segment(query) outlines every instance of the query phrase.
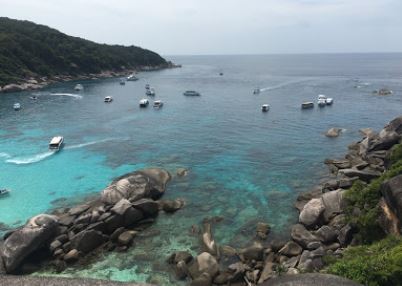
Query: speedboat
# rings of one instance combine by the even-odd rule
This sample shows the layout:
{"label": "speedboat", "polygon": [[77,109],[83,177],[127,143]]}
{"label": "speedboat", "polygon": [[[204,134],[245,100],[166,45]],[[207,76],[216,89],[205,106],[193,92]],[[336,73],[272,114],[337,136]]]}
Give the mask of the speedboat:
{"label": "speedboat", "polygon": [[125,80],[123,79],[120,80],[120,85],[125,85]]}
{"label": "speedboat", "polygon": [[326,105],[332,105],[333,103],[333,98],[326,98]]}
{"label": "speedboat", "polygon": [[136,81],[139,79],[133,74],[129,75],[126,79],[128,81]]}
{"label": "speedboat", "polygon": [[77,84],[74,88],[75,91],[82,91],[84,89],[83,85],[79,84]]}
{"label": "speedboat", "polygon": [[16,111],[21,109],[21,107],[20,103],[14,103],[13,106],[14,110],[16,110]]}
{"label": "speedboat", "polygon": [[253,94],[258,94],[262,91],[258,88],[257,88],[253,90]]}
{"label": "speedboat", "polygon": [[163,102],[160,100],[156,100],[155,102],[154,100],[153,106],[154,108],[158,108],[158,109],[162,107],[163,106]]}
{"label": "speedboat", "polygon": [[28,97],[32,100],[37,100],[39,98],[36,96],[35,96]]}
{"label": "speedboat", "polygon": [[63,136],[56,136],[52,138],[49,144],[49,149],[58,151],[59,150],[60,150],[63,144],[64,140]]}
{"label": "speedboat", "polygon": [[320,94],[319,96],[318,94],[318,100],[326,100],[327,97],[324,95]]}
{"label": "speedboat", "polygon": [[113,100],[112,96],[107,96],[104,98],[104,102],[107,103],[109,103],[113,101]]}
{"label": "speedboat", "polygon": [[10,190],[8,189],[0,189],[0,197],[8,195],[10,192]]}
{"label": "speedboat", "polygon": [[139,102],[139,106],[143,108],[148,106],[149,104],[149,100],[145,98],[143,100],[142,98]]}
{"label": "speedboat", "polygon": [[200,96],[200,93],[196,91],[190,90],[188,90],[184,92],[183,95],[188,96]]}
{"label": "speedboat", "polygon": [[304,109],[309,109],[314,108],[314,103],[312,102],[304,102],[301,104],[301,108]]}
{"label": "speedboat", "polygon": [[262,110],[262,112],[266,112],[269,111],[270,107],[270,105],[268,104],[263,104],[261,108]]}
{"label": "speedboat", "polygon": [[146,90],[146,95],[151,96],[155,96],[155,92],[153,88],[150,88]]}
{"label": "speedboat", "polygon": [[318,99],[317,105],[320,107],[322,107],[326,106],[326,99]]}

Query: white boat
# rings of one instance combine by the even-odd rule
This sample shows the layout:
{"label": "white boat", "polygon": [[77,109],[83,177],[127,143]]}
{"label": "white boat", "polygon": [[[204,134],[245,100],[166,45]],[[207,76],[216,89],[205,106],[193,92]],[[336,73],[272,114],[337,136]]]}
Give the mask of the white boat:
{"label": "white boat", "polygon": [[83,85],[80,84],[76,84],[76,86],[74,88],[75,91],[82,91],[84,89]]}
{"label": "white boat", "polygon": [[332,105],[334,100],[332,99],[334,98],[326,98],[326,105]]}
{"label": "white boat", "polygon": [[10,190],[8,189],[0,189],[0,197],[3,196],[5,196],[9,194],[10,192]]}
{"label": "white boat", "polygon": [[107,103],[109,103],[113,101],[113,100],[112,96],[107,96],[104,98],[104,102]]}
{"label": "white boat", "polygon": [[301,104],[301,108],[304,109],[309,109],[314,108],[314,103],[312,102],[304,102]]}
{"label": "white boat", "polygon": [[156,100],[155,102],[154,100],[153,107],[156,108],[161,108],[163,106],[163,102],[160,100]]}
{"label": "white boat", "polygon": [[188,96],[200,96],[200,93],[196,91],[190,90],[188,90],[184,92],[183,95]]}
{"label": "white boat", "polygon": [[269,111],[270,107],[270,105],[268,104],[263,104],[261,108],[262,110],[262,112],[266,112]]}
{"label": "white boat", "polygon": [[125,85],[125,80],[123,79],[120,80],[120,85]]}
{"label": "white boat", "polygon": [[139,102],[139,106],[142,107],[147,107],[149,104],[149,100],[145,98],[143,100],[142,98]]}
{"label": "white boat", "polygon": [[150,96],[154,96],[155,94],[155,90],[152,88],[148,88],[150,89],[146,89],[146,95]]}
{"label": "white boat", "polygon": [[258,94],[262,91],[258,88],[257,88],[253,90],[253,94]]}
{"label": "white boat", "polygon": [[64,140],[63,136],[56,136],[52,138],[49,144],[49,149],[56,150],[56,151],[60,150],[61,146],[62,147]]}
{"label": "white boat", "polygon": [[320,94],[319,96],[318,94],[318,100],[326,100],[327,97],[324,95]]}
{"label": "white boat", "polygon": [[327,106],[326,105],[326,99],[319,99],[317,103],[318,106],[321,107]]}
{"label": "white boat", "polygon": [[127,76],[126,80],[129,81],[137,81],[138,79],[134,74],[130,74],[132,75]]}
{"label": "white boat", "polygon": [[21,107],[20,103],[14,103],[13,106],[14,110],[20,110],[21,108]]}

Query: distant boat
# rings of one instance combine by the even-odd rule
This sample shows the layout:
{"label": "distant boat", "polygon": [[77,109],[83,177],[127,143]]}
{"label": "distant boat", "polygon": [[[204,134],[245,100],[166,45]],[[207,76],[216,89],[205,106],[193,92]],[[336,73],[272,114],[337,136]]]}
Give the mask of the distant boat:
{"label": "distant boat", "polygon": [[146,84],[145,87],[146,90],[150,89],[150,85],[148,84]]}
{"label": "distant boat", "polygon": [[148,88],[150,89],[146,89],[146,95],[151,96],[155,96],[155,90],[152,88]]}
{"label": "distant boat", "polygon": [[63,136],[56,136],[52,138],[49,144],[49,149],[59,151],[61,148],[63,144],[64,140]]}
{"label": "distant boat", "polygon": [[253,94],[259,94],[261,92],[260,88],[257,88],[253,90]]}
{"label": "distant boat", "polygon": [[14,110],[16,110],[16,111],[21,109],[21,107],[20,103],[14,103],[13,106]]}
{"label": "distant boat", "polygon": [[158,109],[162,107],[163,106],[163,102],[160,100],[156,100],[158,101],[154,101],[153,107],[155,108],[159,108]]}
{"label": "distant boat", "polygon": [[188,96],[200,96],[200,93],[196,91],[190,90],[188,90],[184,92],[183,95]]}
{"label": "distant boat", "polygon": [[223,72],[220,72],[219,75],[222,76],[224,75]]}
{"label": "distant boat", "polygon": [[318,100],[326,100],[327,97],[325,95],[321,94],[319,95],[318,96]]}
{"label": "distant boat", "polygon": [[109,103],[113,101],[113,100],[112,96],[107,96],[104,98],[104,102],[107,103]]}
{"label": "distant boat", "polygon": [[304,109],[309,109],[314,108],[314,103],[312,102],[304,102],[301,104],[301,108]]}
{"label": "distant boat", "polygon": [[386,95],[390,95],[393,94],[393,91],[386,88],[383,88],[379,90],[374,92],[374,93],[378,93],[377,94],[382,96]]}
{"label": "distant boat", "polygon": [[149,100],[145,98],[143,100],[142,98],[139,102],[139,106],[143,108],[147,107],[149,104]]}
{"label": "distant boat", "polygon": [[39,98],[36,96],[35,96],[28,97],[32,100],[37,100]]}
{"label": "distant boat", "polygon": [[76,86],[74,88],[75,91],[82,91],[84,89],[83,85],[80,84],[76,84]]}
{"label": "distant boat", "polygon": [[10,190],[8,189],[0,189],[0,197],[2,197],[8,195],[10,192]]}
{"label": "distant boat", "polygon": [[123,79],[120,80],[120,85],[125,85],[125,80]]}
{"label": "distant boat", "polygon": [[126,80],[129,81],[137,81],[138,79],[134,74],[130,74],[132,75],[127,76]]}
{"label": "distant boat", "polygon": [[332,105],[334,100],[332,99],[334,98],[326,98],[326,105]]}
{"label": "distant boat", "polygon": [[326,99],[319,99],[317,103],[318,106],[321,107],[327,106],[326,105]]}
{"label": "distant boat", "polygon": [[268,104],[264,104],[261,106],[262,112],[268,112],[270,108],[270,105]]}

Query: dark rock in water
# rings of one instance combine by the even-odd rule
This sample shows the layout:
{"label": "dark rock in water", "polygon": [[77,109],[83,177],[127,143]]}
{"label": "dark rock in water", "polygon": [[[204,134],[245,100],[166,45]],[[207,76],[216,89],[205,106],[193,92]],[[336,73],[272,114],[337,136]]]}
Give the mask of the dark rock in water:
{"label": "dark rock in water", "polygon": [[268,223],[260,222],[259,223],[258,221],[256,230],[257,236],[257,237],[263,240],[265,240],[267,237],[270,231],[270,227]]}
{"label": "dark rock in water", "polygon": [[125,228],[124,227],[120,227],[116,229],[110,236],[110,240],[113,242],[117,242],[117,240],[121,233],[122,234],[125,230]]}
{"label": "dark rock in water", "polygon": [[119,215],[123,216],[128,209],[132,207],[132,206],[131,202],[126,199],[122,199],[116,203],[111,210],[111,212]]}
{"label": "dark rock in water", "polygon": [[92,230],[86,231],[88,230],[84,230],[74,236],[71,242],[72,247],[77,250],[81,252],[88,253],[98,247],[105,242],[104,238],[100,232]]}
{"label": "dark rock in water", "polygon": [[326,132],[325,136],[328,137],[332,138],[337,137],[341,134],[342,130],[341,128],[331,128]]}
{"label": "dark rock in water", "polygon": [[172,213],[180,209],[184,206],[184,200],[182,199],[178,199],[174,200],[165,200],[160,202],[162,210],[168,213]]}
{"label": "dark rock in water", "polygon": [[104,203],[111,204],[115,204],[123,198],[128,200],[133,201],[143,198],[150,198],[157,199],[164,193],[167,182],[171,179],[170,175],[167,171],[160,169],[145,169],[147,170],[138,171],[124,175],[114,180],[107,188],[102,191],[101,198]]}
{"label": "dark rock in water", "polygon": [[181,177],[186,176],[187,176],[188,172],[188,170],[184,168],[178,168],[176,172],[177,176]]}
{"label": "dark rock in water", "polygon": [[141,211],[146,215],[149,216],[153,216],[157,214],[159,209],[159,203],[151,199],[141,199],[134,202],[132,203],[133,207]]}
{"label": "dark rock in water", "polygon": [[119,235],[118,240],[117,240],[119,244],[125,246],[129,246],[132,242],[135,236],[136,232],[134,231],[125,231]]}
{"label": "dark rock in water", "polygon": [[43,214],[31,218],[25,226],[13,232],[4,242],[0,255],[3,257],[4,265],[8,273],[12,273],[15,269],[19,267],[26,257],[50,240],[56,233],[57,227],[58,225],[56,217]]}
{"label": "dark rock in water", "polygon": [[308,243],[315,241],[319,241],[319,239],[306,229],[303,225],[299,224],[297,224],[292,227],[291,234],[292,239],[302,246],[302,247],[306,248]]}
{"label": "dark rock in water", "polygon": [[91,224],[87,227],[87,230],[92,230],[99,231],[103,233],[106,232],[106,223],[105,223],[101,221],[99,222],[98,222]]}
{"label": "dark rock in water", "polygon": [[278,251],[278,253],[289,257],[296,256],[300,255],[301,254],[303,250],[302,247],[295,242],[291,241],[289,241],[289,242],[285,244],[285,246]]}
{"label": "dark rock in water", "polygon": [[124,217],[116,214],[117,215],[112,215],[110,216],[104,221],[106,225],[106,231],[109,233],[111,233],[118,228],[123,226],[124,224]]}
{"label": "dark rock in water", "polygon": [[199,255],[190,263],[189,268],[189,273],[192,278],[192,279],[196,279],[198,277],[203,273],[207,273],[209,274],[211,278],[213,278],[218,274],[219,270],[219,266],[217,260],[210,254],[206,252],[204,252]]}
{"label": "dark rock in water", "polygon": [[175,274],[177,279],[182,280],[186,278],[187,276],[188,270],[187,263],[186,265],[185,261],[179,261],[175,266]]}
{"label": "dark rock in water", "polygon": [[402,174],[395,177],[384,182],[381,186],[381,192],[383,195],[387,204],[390,208],[397,216],[399,220],[400,223],[402,223]]}
{"label": "dark rock in water", "polygon": [[77,249],[73,249],[71,250],[64,256],[64,260],[69,263],[77,261],[79,258],[79,251]]}
{"label": "dark rock in water", "polygon": [[124,226],[130,226],[141,220],[144,217],[142,212],[139,210],[132,207],[129,207],[131,208],[127,209],[124,215]]}

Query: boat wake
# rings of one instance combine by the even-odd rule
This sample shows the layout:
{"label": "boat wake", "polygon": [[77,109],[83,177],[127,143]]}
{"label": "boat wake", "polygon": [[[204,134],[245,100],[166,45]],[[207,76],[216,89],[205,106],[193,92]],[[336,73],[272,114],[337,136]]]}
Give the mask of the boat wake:
{"label": "boat wake", "polygon": [[0,158],[10,158],[11,157],[8,153],[0,152]]}
{"label": "boat wake", "polygon": [[82,95],[69,93],[50,93],[50,95],[55,96],[63,96],[72,97],[78,99],[82,99],[83,97]]}
{"label": "boat wake", "polygon": [[47,152],[46,152],[38,154],[32,156],[24,157],[17,157],[9,159],[6,160],[7,163],[10,163],[20,165],[30,164],[38,162],[43,160],[55,154],[57,152],[53,151],[49,151]]}
{"label": "boat wake", "polygon": [[107,138],[105,139],[100,140],[96,141],[93,141],[85,143],[78,144],[69,146],[67,146],[63,149],[68,149],[66,150],[72,149],[76,149],[84,147],[93,145],[110,141],[119,140],[121,140],[121,138]]}
{"label": "boat wake", "polygon": [[274,90],[282,88],[287,86],[304,82],[312,80],[312,78],[306,78],[304,79],[296,80],[284,82],[279,84],[275,85],[269,87],[261,88],[260,89],[261,92]]}

